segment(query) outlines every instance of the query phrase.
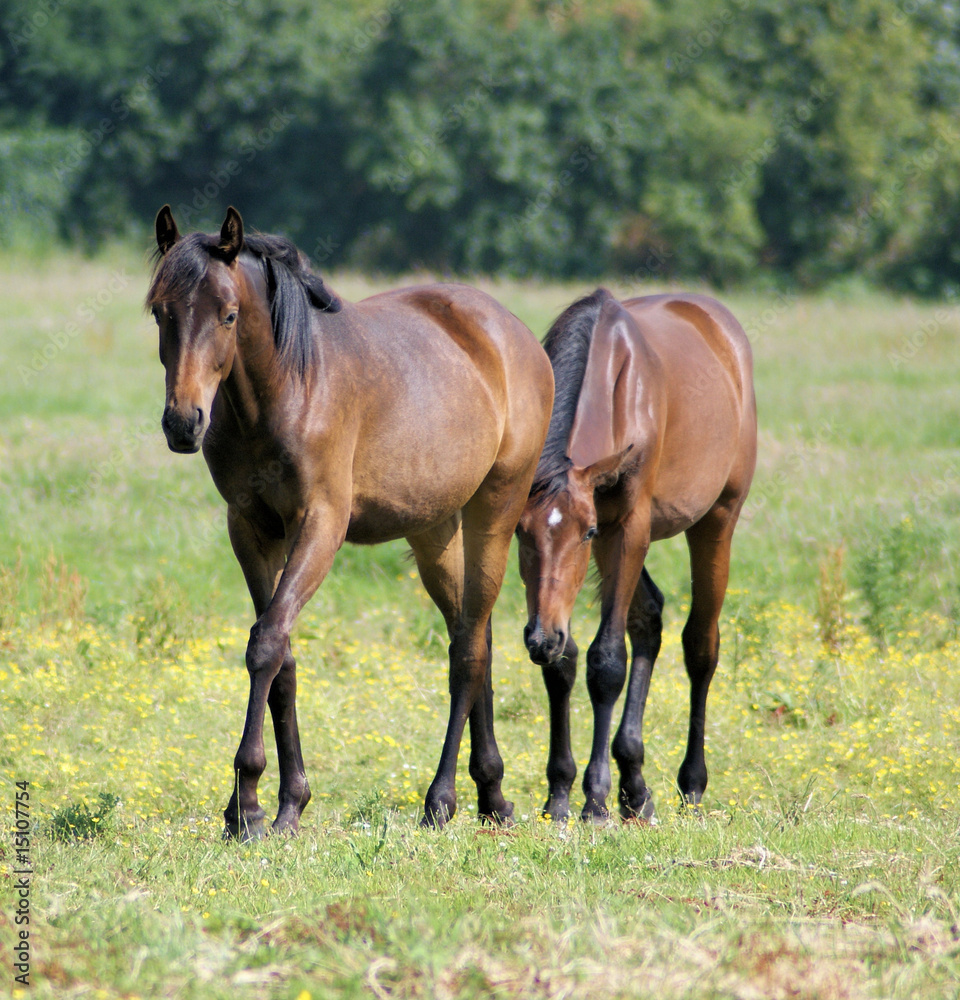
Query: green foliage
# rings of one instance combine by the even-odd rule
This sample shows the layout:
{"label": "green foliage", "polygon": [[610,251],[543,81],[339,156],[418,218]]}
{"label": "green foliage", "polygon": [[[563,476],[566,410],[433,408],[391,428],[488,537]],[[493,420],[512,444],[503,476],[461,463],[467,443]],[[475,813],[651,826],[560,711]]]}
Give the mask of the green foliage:
{"label": "green foliage", "polygon": [[12,0],[0,17],[0,198],[5,246],[44,242],[58,234],[86,246],[127,231],[145,237],[157,207],[170,200],[183,228],[211,228],[233,202],[256,224],[296,238],[319,261],[379,268],[573,276],[675,277],[724,284],[749,280],[765,270],[811,286],[856,272],[908,289],[935,294],[960,286],[954,235],[960,208],[960,31],[951,8],[876,0],[785,4],[783,0],[582,4],[577,0],[372,2],[348,6],[293,0],[176,2],[146,9],[128,0],[46,5]]}
{"label": "green foliage", "polygon": [[107,828],[107,822],[120,800],[119,796],[111,793],[99,792],[97,805],[92,811],[85,801],[69,804],[59,808],[52,814],[49,825],[49,835],[52,840],[65,843],[92,839],[102,835]]}
{"label": "green foliage", "polygon": [[918,592],[922,577],[928,573],[940,543],[937,531],[908,515],[891,522],[881,521],[857,553],[855,567],[856,579],[866,606],[863,622],[868,631],[880,645],[885,646],[895,641],[908,628],[923,595]]}

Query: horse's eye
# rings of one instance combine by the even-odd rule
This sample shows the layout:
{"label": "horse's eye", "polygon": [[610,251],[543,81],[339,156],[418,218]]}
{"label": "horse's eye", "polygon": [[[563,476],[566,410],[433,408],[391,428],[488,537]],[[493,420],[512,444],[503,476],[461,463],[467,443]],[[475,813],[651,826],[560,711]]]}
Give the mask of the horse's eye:
{"label": "horse's eye", "polygon": [[591,526],[584,535],[583,540],[584,542],[588,542],[593,539],[596,535],[598,530],[596,526]]}
{"label": "horse's eye", "polygon": [[232,310],[223,320],[223,325],[228,326],[232,325],[236,321],[237,317],[237,312]]}

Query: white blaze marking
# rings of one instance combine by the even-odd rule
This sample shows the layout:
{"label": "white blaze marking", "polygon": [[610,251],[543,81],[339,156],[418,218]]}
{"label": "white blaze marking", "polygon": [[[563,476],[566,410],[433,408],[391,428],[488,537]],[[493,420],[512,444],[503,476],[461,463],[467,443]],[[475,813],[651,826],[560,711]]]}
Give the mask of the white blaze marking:
{"label": "white blaze marking", "polygon": [[548,519],[548,525],[551,527],[557,526],[562,520],[562,515],[557,508],[553,508],[550,513]]}

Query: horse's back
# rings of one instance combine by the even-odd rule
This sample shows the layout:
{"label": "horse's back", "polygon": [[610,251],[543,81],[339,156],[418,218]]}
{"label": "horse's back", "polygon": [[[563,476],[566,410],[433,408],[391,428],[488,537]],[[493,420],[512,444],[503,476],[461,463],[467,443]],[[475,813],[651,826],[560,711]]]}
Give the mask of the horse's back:
{"label": "horse's back", "polygon": [[725,306],[706,295],[668,294],[626,300],[623,304],[633,318],[640,336],[657,357],[663,409],[660,422],[660,446],[654,493],[654,537],[663,537],[686,529],[723,496],[734,501],[745,495],[753,475],[756,449],[756,418],[751,347],[742,326]]}
{"label": "horse's back", "polygon": [[745,331],[733,314],[720,302],[708,296],[691,294],[663,294],[625,300],[623,305],[633,317],[646,341],[655,351],[667,370],[694,379],[697,397],[705,396],[714,382],[727,381],[740,405],[748,406],[753,394],[753,372],[751,347]]}
{"label": "horse's back", "polygon": [[453,372],[466,364],[473,370],[466,382],[481,384],[495,413],[503,452],[515,447],[523,451],[541,446],[553,399],[553,373],[545,354],[529,328],[496,299],[480,289],[457,283],[435,283],[396,290],[363,300],[358,306],[385,310],[392,323],[409,310],[422,352],[415,360],[418,371],[426,377],[426,367],[434,370],[448,388],[458,385]]}

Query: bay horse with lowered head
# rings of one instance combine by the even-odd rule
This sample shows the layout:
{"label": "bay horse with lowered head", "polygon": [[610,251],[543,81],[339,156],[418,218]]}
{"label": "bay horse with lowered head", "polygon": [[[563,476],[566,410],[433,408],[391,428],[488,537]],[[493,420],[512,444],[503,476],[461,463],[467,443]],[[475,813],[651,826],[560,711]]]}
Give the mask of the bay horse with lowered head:
{"label": "bay horse with lowered head", "polygon": [[292,243],[278,237],[244,234],[241,216],[230,207],[219,235],[180,235],[168,205],[156,217],[157,265],[146,301],[159,326],[160,356],[166,372],[166,401],[161,424],[173,452],[202,452],[217,488],[227,503],[229,537],[247,583],[257,616],[245,654],[250,686],[245,725],[234,763],[235,786],[224,814],[227,834],[247,839],[267,832],[256,788],[266,764],[262,729],[267,705],[273,718],[280,770],[279,807],[273,830],[295,832],[309,797],[296,715],[296,669],[288,638],[297,615],[324,579],[344,541],[369,544],[405,537],[412,549],[423,583],[444,616],[450,640],[450,715],[437,773],[426,794],[424,823],[442,826],[456,811],[455,774],[464,727],[470,724],[470,773],[477,785],[480,816],[506,820],[514,808],[501,793],[503,765],[494,735],[491,675],[491,613],[503,579],[512,534],[524,506],[549,423],[553,391],[550,363],[531,332],[511,313],[481,291],[457,284],[426,285],[388,292],[349,305],[329,290]]}
{"label": "bay horse with lowered head", "polygon": [[655,807],[643,777],[643,715],[653,667],[660,648],[663,596],[644,566],[650,542],[685,532],[690,556],[693,599],[681,640],[691,688],[687,750],[677,780],[684,801],[698,805],[708,781],[703,749],[707,692],[720,654],[718,622],[727,584],[732,536],[753,475],[756,455],[756,415],[750,344],[741,326],[729,311],[713,299],[698,295],[656,295],[619,301],[603,288],[571,305],[554,323],[543,342],[554,370],[556,396],[548,436],[518,529],[521,574],[525,582],[529,619],[523,635],[532,660],[541,665],[550,703],[549,794],[543,813],[555,819],[566,818],[576,768],[570,746],[569,698],[576,674],[578,648],[570,632],[571,612],[586,575],[592,548],[600,578],[601,623],[587,654],[587,684],[594,711],[593,744],[583,781],[585,819],[605,819],[611,782],[608,749],[613,709],[627,679],[626,633],[631,641],[632,663],[622,719],[611,749],[620,769],[619,808],[623,818],[652,819]]}

